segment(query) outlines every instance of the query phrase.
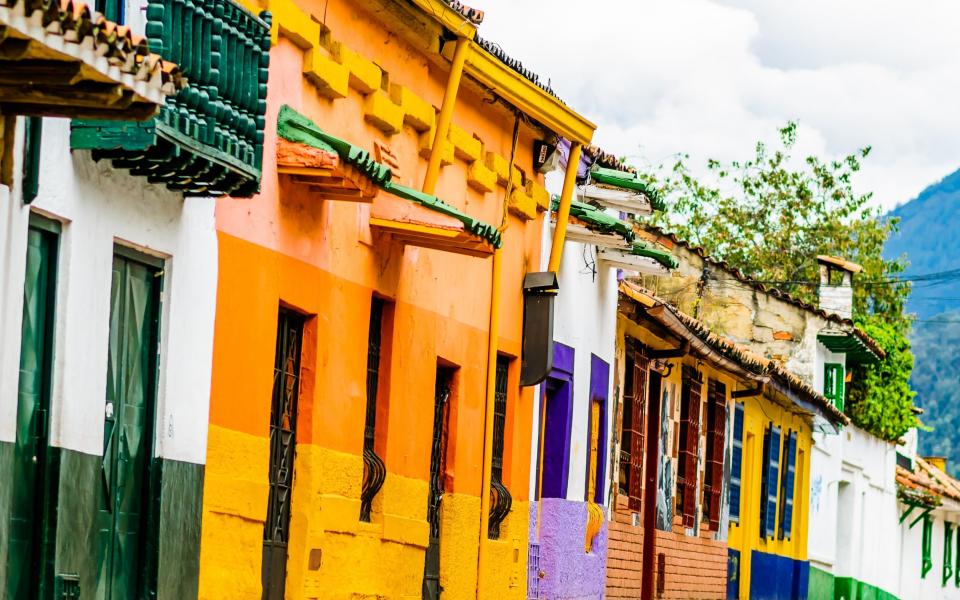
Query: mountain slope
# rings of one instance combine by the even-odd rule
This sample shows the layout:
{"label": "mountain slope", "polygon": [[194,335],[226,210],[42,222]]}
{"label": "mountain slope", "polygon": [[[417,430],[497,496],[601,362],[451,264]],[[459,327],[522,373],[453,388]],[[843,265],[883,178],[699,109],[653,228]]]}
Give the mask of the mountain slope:
{"label": "mountain slope", "polygon": [[[926,411],[920,419],[934,431],[919,433],[920,454],[948,457],[948,469],[956,476],[960,471],[960,401],[960,309],[960,281],[916,282],[907,309],[918,316],[912,337],[915,365],[910,384],[917,393],[916,404]],[[916,198],[892,211],[889,215],[901,218],[900,232],[888,241],[884,252],[887,257],[906,255],[910,263],[906,275],[918,275],[951,270],[960,268],[960,180],[960,169],[926,189]]]}
{"label": "mountain slope", "polygon": [[[960,226],[960,169],[939,182],[926,188],[918,197],[892,211],[889,216],[900,217],[900,232],[891,237],[886,244],[885,255],[891,257],[906,254],[910,264],[907,275],[925,274],[960,268],[960,236],[957,231]],[[922,319],[960,306],[960,280],[931,284],[919,283],[915,285],[908,308]]]}

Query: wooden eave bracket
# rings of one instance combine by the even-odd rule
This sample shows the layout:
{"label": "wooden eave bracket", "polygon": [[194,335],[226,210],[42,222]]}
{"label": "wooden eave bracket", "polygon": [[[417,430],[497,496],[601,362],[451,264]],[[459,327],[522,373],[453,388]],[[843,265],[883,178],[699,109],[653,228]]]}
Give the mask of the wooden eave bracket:
{"label": "wooden eave bracket", "polygon": [[656,349],[648,350],[647,353],[648,357],[652,359],[660,359],[681,358],[685,356],[689,353],[690,345],[689,341],[684,340],[678,348],[666,349]]}
{"label": "wooden eave bracket", "polygon": [[765,387],[765,382],[759,382],[755,387],[731,392],[731,396],[733,399],[737,399],[760,396],[763,392]]}
{"label": "wooden eave bracket", "polygon": [[907,510],[902,513],[899,519],[899,523],[902,524],[913,511],[916,508],[922,508],[921,513],[909,524],[908,528],[911,529],[921,520],[926,516],[933,511],[934,507],[924,505],[917,503],[901,500],[908,504]]}
{"label": "wooden eave bracket", "polygon": [[293,183],[308,186],[326,200],[346,201],[370,203],[377,196],[378,188],[374,183],[353,166],[342,161],[336,153],[327,151],[305,144],[293,142],[278,136],[277,157],[277,174],[289,176]]}
{"label": "wooden eave bracket", "polygon": [[485,240],[476,236],[462,228],[452,228],[411,221],[406,221],[370,216],[369,225],[373,231],[390,236],[397,241],[405,245],[409,245],[470,256],[484,258],[492,255],[494,250],[493,246]]}

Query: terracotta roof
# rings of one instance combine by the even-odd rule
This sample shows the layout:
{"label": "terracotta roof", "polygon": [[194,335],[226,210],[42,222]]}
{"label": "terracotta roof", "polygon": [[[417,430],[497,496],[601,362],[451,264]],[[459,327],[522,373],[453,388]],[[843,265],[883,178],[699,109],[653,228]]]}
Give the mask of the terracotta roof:
{"label": "terracotta roof", "polygon": [[619,159],[613,154],[605,151],[597,145],[589,145],[584,148],[584,152],[592,157],[595,164],[605,168],[629,172],[635,174],[637,170]]}
{"label": "terracotta roof", "polygon": [[907,489],[923,493],[929,493],[941,498],[947,498],[960,502],[960,482],[920,457],[913,458],[914,467],[913,472],[899,465],[896,466],[896,482],[901,486]]}
{"label": "terracotta roof", "polygon": [[846,424],[850,421],[832,402],[800,378],[786,369],[776,361],[758,355],[746,348],[714,332],[703,322],[681,311],[677,307],[630,281],[622,281],[621,289],[645,295],[655,303],[654,307],[646,311],[647,315],[663,323],[662,312],[667,311],[681,323],[698,340],[725,359],[733,362],[753,379],[762,382],[770,382],[780,389],[790,391],[816,407],[834,422]]}
{"label": "terracotta roof", "polygon": [[129,27],[108,20],[95,12],[84,2],[72,0],[61,0],[47,4],[38,0],[0,0],[0,6],[11,11],[10,15],[15,18],[21,16],[28,21],[38,21],[49,34],[60,36],[67,42],[76,44],[91,43],[94,55],[105,57],[112,66],[118,66],[123,73],[134,75],[140,81],[150,80],[155,76],[160,76],[166,94],[172,94],[186,85],[176,64],[164,60],[157,54],[151,52],[145,37],[132,33]]}
{"label": "terracotta roof", "polygon": [[710,256],[704,248],[696,246],[672,233],[667,232],[655,226],[646,224],[642,227],[659,239],[653,241],[666,242],[666,246],[678,245],[697,255],[706,262],[723,270],[745,285],[816,315],[830,322],[841,325],[854,335],[868,347],[870,351],[882,359],[886,356],[885,351],[865,332],[856,326],[853,320],[824,310],[812,304],[802,300],[782,290],[754,281],[737,268],[727,262]]}
{"label": "terracotta roof", "polygon": [[[51,61],[70,66],[80,63],[69,78],[48,82],[54,86],[69,86],[81,81],[122,84],[145,101],[161,103],[164,95],[173,94],[186,85],[177,66],[150,52],[146,38],[133,34],[128,27],[116,24],[93,12],[88,4],[72,0],[60,0],[47,4],[39,0],[0,0],[0,24],[6,27],[7,33],[0,45],[27,40],[27,50],[6,61],[24,69],[23,82],[31,88],[41,89],[56,73],[48,75],[45,80],[33,80],[29,72],[33,60]],[[15,98],[3,98],[3,104],[26,105]]]}
{"label": "terracotta roof", "polygon": [[470,7],[456,0],[441,0],[448,6],[476,25],[478,25],[482,23],[484,16],[484,11]]}
{"label": "terracotta roof", "polygon": [[522,62],[508,55],[499,44],[482,38],[478,34],[474,40],[480,47],[513,70],[543,90],[556,99],[562,102],[549,83],[542,83],[538,74],[524,66]]}

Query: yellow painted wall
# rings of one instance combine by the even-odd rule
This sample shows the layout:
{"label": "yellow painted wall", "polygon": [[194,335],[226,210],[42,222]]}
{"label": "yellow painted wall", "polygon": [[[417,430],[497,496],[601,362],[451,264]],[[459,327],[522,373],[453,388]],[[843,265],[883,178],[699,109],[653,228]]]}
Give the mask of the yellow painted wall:
{"label": "yellow painted wall", "polygon": [[[728,543],[729,547],[740,551],[741,570],[740,575],[740,598],[749,599],[751,575],[751,551],[756,550],[804,561],[807,556],[807,528],[809,505],[809,459],[812,442],[812,431],[806,419],[763,396],[743,399],[744,415],[743,450],[741,484],[741,503],[739,524],[730,523]],[[781,429],[781,458],[787,430],[797,431],[797,457],[795,472],[792,537],[786,541],[773,538],[760,539],[760,495],[762,471],[764,433],[771,422]],[[780,515],[778,511],[775,530],[779,528]],[[780,490],[778,485],[778,508]]]}

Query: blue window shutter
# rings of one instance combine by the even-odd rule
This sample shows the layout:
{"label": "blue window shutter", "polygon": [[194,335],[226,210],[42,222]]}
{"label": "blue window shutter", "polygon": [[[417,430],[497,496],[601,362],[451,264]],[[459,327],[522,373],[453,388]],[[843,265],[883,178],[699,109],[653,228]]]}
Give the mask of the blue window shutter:
{"label": "blue window shutter", "polygon": [[760,514],[759,533],[761,538],[767,538],[767,532],[766,528],[767,518],[767,505],[769,478],[770,430],[768,427],[764,433],[762,452],[760,496],[759,509]]}
{"label": "blue window shutter", "polygon": [[771,425],[767,433],[765,442],[766,458],[765,464],[766,480],[763,486],[764,496],[761,500],[764,507],[761,526],[762,537],[773,537],[776,532],[776,518],[779,475],[780,441],[780,429]]}
{"label": "blue window shutter", "polygon": [[794,487],[796,466],[797,432],[791,431],[785,441],[784,456],[784,469],[780,501],[781,513],[779,531],[779,539],[790,539],[792,531],[792,515],[794,499]]}
{"label": "blue window shutter", "polygon": [[729,512],[731,522],[739,523],[742,469],[743,428],[744,424],[744,407],[742,403],[735,403],[734,415],[730,479],[728,487],[729,493]]}

